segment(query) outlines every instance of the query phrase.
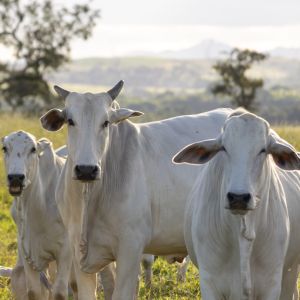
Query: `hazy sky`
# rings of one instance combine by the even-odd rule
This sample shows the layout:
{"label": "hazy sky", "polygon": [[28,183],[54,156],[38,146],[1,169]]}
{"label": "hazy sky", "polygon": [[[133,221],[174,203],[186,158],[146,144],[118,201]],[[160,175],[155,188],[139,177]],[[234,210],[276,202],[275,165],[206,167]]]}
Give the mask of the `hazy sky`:
{"label": "hazy sky", "polygon": [[115,24],[145,24],[150,25],[154,24],[167,25],[173,24],[182,25],[240,26],[263,26],[286,25],[299,24],[300,20],[300,0],[294,0],[217,0],[147,0],[103,0],[101,1],[94,1],[95,5],[102,9],[104,23]]}
{"label": "hazy sky", "polygon": [[[88,42],[76,41],[73,44],[72,57],[77,58],[91,56],[105,56],[124,55],[136,52],[156,52],[180,49],[194,45],[205,39],[212,39],[235,46],[254,48],[260,50],[266,50],[277,47],[300,47],[300,0],[205,0],[93,0],[93,6],[101,9],[101,17],[92,37]],[[67,0],[68,4],[86,2],[86,0]],[[59,4],[67,1],[55,0]]]}
{"label": "hazy sky", "polygon": [[[180,49],[194,45],[205,39],[214,39],[234,46],[255,48],[259,50],[266,50],[280,46],[285,47],[300,47],[300,0],[253,0],[249,1],[239,0],[139,0],[103,0],[94,2],[94,6],[101,9],[101,19],[91,40],[85,43],[85,47],[82,47],[82,42],[74,42],[73,57],[96,56],[103,55],[107,56],[122,55],[134,52],[146,51],[155,52]],[[79,1],[72,0],[74,4]]]}

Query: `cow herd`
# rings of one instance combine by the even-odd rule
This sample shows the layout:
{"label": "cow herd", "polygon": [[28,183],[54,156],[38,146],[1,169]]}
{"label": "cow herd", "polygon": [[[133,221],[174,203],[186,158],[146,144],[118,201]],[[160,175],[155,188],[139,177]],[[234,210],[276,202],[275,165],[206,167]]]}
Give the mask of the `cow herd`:
{"label": "cow herd", "polygon": [[[129,118],[141,116],[141,112],[119,107],[116,99],[123,85],[121,81],[107,92],[97,94],[69,92],[55,85],[55,90],[64,100],[64,109],[52,109],[41,117],[41,125],[45,130],[56,131],[67,125],[67,146],[54,151],[51,142],[46,139],[37,140],[32,134],[22,131],[11,133],[2,139],[8,190],[14,198],[11,212],[18,229],[18,259],[11,275],[11,286],[16,299],[42,299],[67,300],[71,289],[75,300],[96,300],[96,275],[99,271],[106,299],[121,300],[135,300],[141,261],[148,267],[153,263],[153,255],[164,256],[171,261],[181,261],[188,255],[199,270],[202,300],[298,300],[297,282],[300,259],[300,171],[300,157],[294,148],[274,132],[265,120],[244,110],[218,109],[204,113],[184,116],[148,123],[132,123]],[[45,275],[46,270],[50,275],[50,284]],[[148,270],[148,283],[152,272]]]}

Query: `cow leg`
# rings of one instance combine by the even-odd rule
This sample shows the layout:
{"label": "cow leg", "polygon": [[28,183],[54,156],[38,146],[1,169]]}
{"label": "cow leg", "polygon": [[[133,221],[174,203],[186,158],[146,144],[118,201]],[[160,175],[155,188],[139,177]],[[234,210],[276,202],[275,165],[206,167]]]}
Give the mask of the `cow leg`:
{"label": "cow leg", "polygon": [[186,274],[188,266],[190,260],[189,256],[187,256],[182,263],[178,265],[177,270],[177,281],[180,282],[185,282],[186,278]]}
{"label": "cow leg", "polygon": [[57,259],[57,270],[56,275],[55,282],[53,286],[53,296],[54,300],[67,300],[68,298],[68,285],[72,263],[72,253],[71,253],[69,244],[66,242],[63,246]]}
{"label": "cow leg", "polygon": [[152,268],[154,261],[154,256],[150,254],[144,254],[142,258],[142,263],[144,270],[144,274],[145,286],[147,289],[151,287],[152,279]]}
{"label": "cow leg", "polygon": [[78,296],[78,287],[76,279],[75,269],[74,268],[74,264],[72,263],[71,271],[70,276],[70,287],[72,291],[73,299],[73,300],[77,300],[79,299]]}
{"label": "cow leg", "polygon": [[297,300],[298,298],[298,292],[295,296],[295,289],[297,289],[298,268],[298,265],[296,264],[288,270],[284,270],[283,274],[282,283],[282,287],[280,300]]}
{"label": "cow leg", "polygon": [[31,268],[25,260],[24,262],[25,275],[26,281],[27,295],[29,300],[33,300],[48,299],[48,292],[45,287],[43,287],[40,281],[40,273],[36,271],[35,271]]}
{"label": "cow leg", "polygon": [[104,296],[105,300],[111,300],[112,298],[113,293],[115,284],[115,276],[116,278],[115,270],[115,266],[113,262],[112,262],[101,270],[100,273],[101,282],[103,287],[104,292]]}
{"label": "cow leg", "polygon": [[21,265],[17,264],[13,269],[12,271],[11,280],[11,284],[12,292],[16,300],[24,300],[28,299],[27,294],[26,284],[26,280],[25,273],[23,265]]}
{"label": "cow leg", "polygon": [[96,274],[89,274],[82,271],[79,264],[75,258],[73,262],[76,277],[78,292],[78,299],[83,300],[96,300]]}
{"label": "cow leg", "polygon": [[207,275],[203,274],[202,275],[200,271],[200,281],[201,295],[201,299],[206,300],[216,300],[225,299],[225,295],[223,295],[219,294],[217,287],[215,285],[214,280],[209,274]]}
{"label": "cow leg", "polygon": [[[126,243],[119,246],[119,251],[117,256],[116,281],[115,287],[112,299],[115,300],[131,300],[135,299],[136,295],[137,284],[140,267],[140,263],[142,258],[142,253],[143,251],[142,247],[136,247],[135,249],[133,243],[129,244]],[[127,240],[135,240],[129,238]]]}

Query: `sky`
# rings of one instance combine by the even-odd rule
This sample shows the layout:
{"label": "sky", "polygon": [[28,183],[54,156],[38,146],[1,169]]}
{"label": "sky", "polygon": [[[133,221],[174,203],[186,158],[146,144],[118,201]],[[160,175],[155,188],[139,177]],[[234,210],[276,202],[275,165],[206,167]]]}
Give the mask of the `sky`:
{"label": "sky", "polygon": [[[72,58],[78,58],[94,56],[119,56],[137,53],[158,52],[188,48],[206,39],[212,39],[232,46],[253,48],[258,50],[265,51],[278,47],[300,47],[300,0],[205,0],[94,0],[91,5],[101,10],[101,18],[98,23],[91,38],[87,41],[75,40],[72,45]],[[68,0],[67,4],[75,4],[85,2],[89,0]],[[66,1],[54,0],[58,6],[66,3]],[[2,56],[7,54],[4,49],[0,49]]]}
{"label": "sky", "polygon": [[[93,5],[101,10],[101,18],[94,32],[93,36],[88,42],[76,41],[72,53],[72,57],[99,56],[116,56],[144,52],[160,52],[168,50],[177,50],[190,47],[206,39],[213,39],[232,46],[253,48],[258,50],[265,51],[278,47],[300,47],[300,0],[253,0],[249,1],[239,0],[173,0],[101,0],[94,1]],[[72,0],[74,4],[79,2]],[[85,43],[85,47],[80,46]]]}

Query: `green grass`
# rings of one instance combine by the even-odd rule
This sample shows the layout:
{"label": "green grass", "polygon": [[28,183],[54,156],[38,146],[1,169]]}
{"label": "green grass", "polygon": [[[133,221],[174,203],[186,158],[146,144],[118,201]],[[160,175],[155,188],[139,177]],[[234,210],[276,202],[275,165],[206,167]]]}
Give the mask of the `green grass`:
{"label": "green grass", "polygon": [[[170,265],[162,259],[155,260],[153,271],[153,281],[151,289],[147,291],[142,279],[140,285],[139,299],[162,299],[177,300],[175,299],[186,300],[199,299],[200,295],[198,279],[198,273],[195,267],[190,264],[187,274],[187,279],[185,283],[177,283],[176,277],[177,275],[177,269],[176,265]],[[13,266],[16,258],[16,228],[11,219],[9,210],[12,198],[7,192],[4,174],[2,155],[0,155],[0,247],[0,265],[9,266]],[[11,132],[22,129],[33,134],[38,138],[45,137],[49,138],[53,143],[55,148],[65,144],[65,129],[55,133],[50,133],[42,129],[37,118],[28,118],[18,115],[0,114],[0,138]],[[300,127],[285,126],[283,127],[275,127],[275,129],[280,135],[291,143],[299,150],[300,148]],[[0,300],[5,300],[12,299],[7,279],[0,278]],[[101,293],[98,299],[104,299]]]}

